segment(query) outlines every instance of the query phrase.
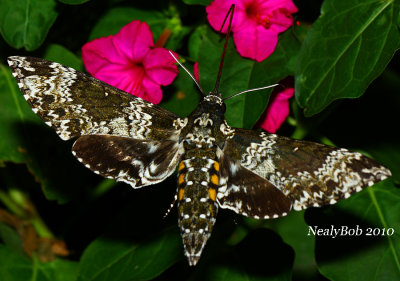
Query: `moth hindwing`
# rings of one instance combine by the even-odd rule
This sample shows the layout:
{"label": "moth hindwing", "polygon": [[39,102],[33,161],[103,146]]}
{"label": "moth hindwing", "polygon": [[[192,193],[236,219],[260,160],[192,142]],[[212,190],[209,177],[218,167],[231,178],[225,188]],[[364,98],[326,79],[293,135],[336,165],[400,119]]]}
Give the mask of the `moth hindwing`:
{"label": "moth hindwing", "polygon": [[178,168],[177,191],[178,219],[185,252],[191,266],[196,264],[212,231],[219,208],[230,209],[240,214],[256,218],[277,218],[285,215],[293,208],[297,210],[331,204],[390,176],[390,171],[375,161],[358,153],[310,142],[295,140],[267,133],[230,127],[224,119],[225,107],[220,93],[216,90],[204,96],[196,109],[187,118],[181,118],[166,110],[117,89],[68,67],[41,59],[25,57],[9,57],[9,64],[21,90],[34,111],[65,140],[77,137],[73,150],[74,155],[91,170],[103,176],[128,183],[135,188],[161,182]]}

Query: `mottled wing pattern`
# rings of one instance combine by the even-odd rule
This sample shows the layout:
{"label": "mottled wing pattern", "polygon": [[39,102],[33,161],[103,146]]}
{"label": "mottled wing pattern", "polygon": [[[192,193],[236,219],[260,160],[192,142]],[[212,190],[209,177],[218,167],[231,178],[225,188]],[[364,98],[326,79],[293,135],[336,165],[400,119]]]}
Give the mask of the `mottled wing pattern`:
{"label": "mottled wing pattern", "polygon": [[46,124],[54,128],[63,140],[67,140],[77,136],[84,135],[104,134],[130,137],[141,140],[159,140],[172,138],[178,135],[173,125],[177,117],[172,113],[157,106],[111,86],[73,69],[54,62],[47,61],[39,58],[14,56],[7,59],[12,71],[25,98],[30,104],[34,112],[42,118]]}
{"label": "mottled wing pattern", "polygon": [[104,83],[94,78],[57,63],[30,57],[9,57],[8,62],[19,87],[35,113],[41,117],[47,125],[52,126],[64,141],[81,135],[73,147],[73,153],[83,164],[96,173],[106,177],[125,182],[135,187],[139,187],[160,182],[173,172],[180,157],[178,140],[179,134],[179,119],[172,113],[159,107]]}
{"label": "mottled wing pattern", "polygon": [[[375,161],[359,153],[311,142],[296,140],[263,132],[241,129],[235,129],[234,133],[227,141],[223,151],[224,155],[238,161],[241,167],[246,169],[266,180],[281,191],[291,202],[294,209],[299,210],[314,206],[319,206],[336,203],[340,199],[348,198],[351,194],[386,178],[391,175],[389,170]],[[267,188],[266,193],[271,192]]]}
{"label": "mottled wing pattern", "polygon": [[265,219],[272,218],[276,218],[287,215],[291,208],[291,202],[281,191],[268,181],[258,175],[243,167],[239,161],[230,159],[227,155],[223,155],[220,160],[221,168],[221,185],[218,190],[218,201],[221,208],[231,209],[243,215],[256,218],[261,218]]}
{"label": "mottled wing pattern", "polygon": [[181,155],[178,142],[166,140],[162,141],[139,140],[127,137],[104,135],[91,135],[79,137],[73,146],[73,153],[81,163],[96,173],[108,178],[110,178],[127,183],[136,188],[160,182],[173,173]]}

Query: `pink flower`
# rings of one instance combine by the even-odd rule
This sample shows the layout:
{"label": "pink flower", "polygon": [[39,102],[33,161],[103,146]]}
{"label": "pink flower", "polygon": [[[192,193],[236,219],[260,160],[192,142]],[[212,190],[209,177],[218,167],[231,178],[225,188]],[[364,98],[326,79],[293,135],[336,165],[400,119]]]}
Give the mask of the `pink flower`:
{"label": "pink flower", "polygon": [[177,77],[178,70],[174,60],[167,50],[163,48],[154,47],[152,33],[149,27],[146,23],[135,20],[125,26],[115,35],[99,38],[85,44],[82,48],[82,56],[85,67],[92,76],[109,84],[134,95],[156,104],[160,102],[162,98],[162,91],[160,85],[164,86],[170,84]]}
{"label": "pink flower", "polygon": [[271,133],[275,133],[280,127],[289,115],[289,100],[294,94],[294,88],[287,88],[280,92],[273,92],[271,96],[269,104],[266,110],[258,122],[258,126],[267,131]]}
{"label": "pink flower", "polygon": [[195,62],[193,69],[193,74],[195,78],[197,81],[198,83],[199,81],[199,66],[198,62]]}
{"label": "pink flower", "polygon": [[[227,12],[232,4],[236,4],[232,24],[232,29],[234,42],[238,51],[241,56],[250,58],[258,61],[262,61],[270,55],[274,50],[277,44],[278,38],[278,34],[286,30],[293,23],[292,13],[297,13],[297,7],[293,4],[292,0],[216,0],[206,7],[207,17],[211,26],[219,32]],[[228,20],[224,24],[223,32],[227,32]]]}

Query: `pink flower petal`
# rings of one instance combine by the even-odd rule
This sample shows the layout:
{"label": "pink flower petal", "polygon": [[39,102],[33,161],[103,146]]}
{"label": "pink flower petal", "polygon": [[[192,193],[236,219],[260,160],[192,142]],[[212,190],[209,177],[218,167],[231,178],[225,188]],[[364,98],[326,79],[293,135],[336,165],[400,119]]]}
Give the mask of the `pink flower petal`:
{"label": "pink flower petal", "polygon": [[144,74],[144,69],[130,64],[125,57],[117,55],[118,51],[114,48],[113,44],[108,44],[111,42],[110,37],[97,39],[84,45],[82,49],[82,58],[88,72],[93,76],[102,81],[127,92],[137,95],[140,91],[139,87],[135,84],[141,84]]}
{"label": "pink flower petal", "polygon": [[[226,14],[232,4],[236,4],[232,26],[232,30],[235,44],[238,51],[242,56],[261,61],[268,57],[274,50],[276,46],[278,38],[278,33],[285,31],[291,25],[293,21],[291,13],[297,13],[297,7],[293,4],[292,0],[216,0],[206,7],[207,17],[211,25],[215,30],[219,31],[226,16]],[[226,22],[223,31],[226,32],[227,26]]]}
{"label": "pink flower petal", "polygon": [[160,85],[156,83],[151,79],[146,78],[143,80],[144,94],[140,96],[142,98],[146,100],[155,104],[157,104],[161,102],[162,98],[162,91]]}
{"label": "pink flower petal", "polygon": [[[167,85],[171,83],[176,77],[178,73],[178,69],[175,60],[167,50],[163,48],[153,48],[144,58],[143,63],[146,73],[146,75],[158,84],[163,85]],[[179,56],[175,53],[173,53],[176,58]]]}
{"label": "pink flower petal", "polygon": [[145,74],[144,69],[138,66],[132,67],[127,68],[120,65],[109,64],[109,65],[103,67],[100,71],[96,73],[96,78],[109,84],[117,88],[132,94],[139,96],[143,95],[144,89],[142,86],[142,82]]}
{"label": "pink flower petal", "polygon": [[178,71],[175,61],[166,49],[162,48],[153,48],[153,39],[149,26],[145,23],[138,21],[133,21],[125,26],[115,35],[93,40],[82,47],[82,56],[85,66],[90,74],[103,81],[122,90],[133,94],[154,103],[159,103],[162,98],[162,93],[160,85],[167,85],[171,83],[177,75]]}
{"label": "pink flower petal", "polygon": [[282,32],[292,25],[293,19],[291,14],[297,12],[297,7],[293,4],[291,0],[270,0],[266,1],[254,0],[247,0],[247,7],[246,9],[248,20],[253,20],[258,24],[269,30],[273,30],[278,33]]}
{"label": "pink flower petal", "polygon": [[259,62],[263,61],[266,58],[273,52],[277,44],[278,40],[278,34],[259,25],[255,25],[254,23],[249,23],[246,28],[242,28],[234,33],[233,36],[234,42],[238,52],[241,56],[246,57],[257,60]]}
{"label": "pink flower petal", "polygon": [[[235,0],[214,0],[210,5],[206,7],[207,18],[211,26],[218,32],[221,28],[223,22],[232,4],[236,4],[235,8],[234,15],[232,22],[232,31],[242,24],[246,19],[245,7],[241,1]],[[225,22],[222,32],[226,34],[227,30],[229,21],[229,16]]]}
{"label": "pink flower petal", "polygon": [[274,30],[279,33],[283,32],[284,31],[290,27],[293,23],[293,18],[289,11],[288,10],[281,8],[283,9],[273,10],[271,14],[271,24],[270,29]]}
{"label": "pink flower petal", "polygon": [[111,63],[113,64],[122,65],[126,64],[126,59],[118,55],[119,51],[115,47],[112,41],[112,36],[107,37],[99,38],[85,44],[82,48],[82,56],[83,62],[86,68],[90,74],[94,76],[103,68]]}
{"label": "pink flower petal", "polygon": [[250,1],[255,1],[259,3],[263,10],[271,10],[283,8],[287,9],[290,13],[295,13],[299,10],[297,8],[292,1],[293,0],[266,0],[268,1],[262,0],[252,0]]}
{"label": "pink flower petal", "polygon": [[258,124],[258,126],[271,133],[275,133],[281,126],[288,116],[289,114],[289,100],[294,94],[294,88],[288,88],[278,93],[273,95],[270,100],[270,104],[268,106],[266,111],[261,118]]}
{"label": "pink flower petal", "polygon": [[194,66],[193,67],[193,74],[195,78],[197,81],[198,83],[199,81],[199,66],[198,62],[195,62]]}
{"label": "pink flower petal", "polygon": [[145,56],[150,50],[150,48],[154,46],[153,40],[152,33],[147,23],[136,20],[128,24],[123,27],[116,35],[112,37],[113,43],[119,51],[119,55],[127,57],[130,61],[134,62],[138,62],[142,61]]}

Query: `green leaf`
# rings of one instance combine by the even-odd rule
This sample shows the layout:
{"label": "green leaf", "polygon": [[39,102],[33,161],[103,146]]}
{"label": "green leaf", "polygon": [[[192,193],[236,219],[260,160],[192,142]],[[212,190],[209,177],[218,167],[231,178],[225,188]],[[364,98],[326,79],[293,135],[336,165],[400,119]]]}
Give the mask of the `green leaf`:
{"label": "green leaf", "polygon": [[103,16],[95,26],[90,34],[89,41],[98,38],[116,34],[124,26],[134,20],[139,20],[148,24],[153,34],[154,42],[158,39],[164,29],[168,29],[173,32],[167,42],[166,47],[174,50],[180,43],[184,36],[189,32],[189,28],[182,26],[179,18],[179,14],[173,9],[164,12],[152,10],[143,10],[135,8],[125,7],[118,7],[113,9],[112,9],[104,16]]}
{"label": "green leaf", "polygon": [[63,46],[62,45],[54,44],[50,44],[47,48],[45,52],[44,58],[50,61],[54,61],[73,68],[79,71],[83,71],[83,65],[82,60],[73,53]]}
{"label": "green leaf", "polygon": [[60,259],[55,260],[50,262],[44,263],[39,263],[39,272],[42,272],[44,280],[55,281],[72,281],[76,280],[78,271],[78,266],[79,266],[78,262]]}
{"label": "green leaf", "polygon": [[77,5],[85,3],[91,0],[58,0],[59,2],[70,5]]}
{"label": "green leaf", "polygon": [[198,61],[199,53],[200,46],[202,41],[203,35],[206,31],[205,28],[207,27],[203,26],[200,26],[193,31],[191,36],[189,38],[188,49],[189,55],[194,61]]}
{"label": "green leaf", "polygon": [[72,281],[76,280],[77,266],[77,262],[65,261],[60,259],[47,263],[41,263],[35,256],[32,260],[27,257],[16,252],[5,246],[0,245],[0,275],[2,280],[13,281],[29,280],[34,281]]}
{"label": "green leaf", "polygon": [[208,5],[211,3],[211,0],[183,0],[184,3],[190,5],[197,5],[195,4],[207,6]]}
{"label": "green leaf", "polygon": [[[188,115],[195,109],[199,102],[201,94],[190,77],[182,70],[180,70],[180,73],[177,78],[173,83],[175,90],[173,94],[163,93],[164,95],[162,103],[160,105],[165,108],[174,113],[180,115],[178,116],[184,117]],[[187,63],[185,66],[186,67],[193,70],[193,67],[189,67]]]}
{"label": "green leaf", "polygon": [[[290,62],[296,59],[297,52],[299,48],[299,43],[296,39],[289,31],[280,36],[278,44],[273,54],[261,63],[241,57],[237,52],[232,42],[229,42],[226,54],[226,58],[223,70],[219,89],[224,98],[239,92],[250,89],[270,85],[276,83],[287,76],[293,74],[293,63]],[[200,81],[203,88],[206,92],[211,91],[214,87],[223,46],[223,41],[219,35],[213,31],[208,27],[202,26],[192,35],[201,37],[201,42],[199,48],[190,47],[192,54],[198,54]],[[226,101],[227,107],[226,119],[231,126],[245,128],[252,128],[265,109],[268,101],[271,90],[265,90],[241,95]],[[196,38],[192,38],[192,44],[200,40]]]}
{"label": "green leaf", "polygon": [[314,280],[314,278],[318,273],[314,252],[315,246],[315,237],[305,235],[308,231],[309,228],[304,219],[304,211],[300,212],[292,211],[289,215],[276,221],[271,221],[272,227],[275,231],[277,231],[282,238],[284,242],[291,246],[295,252],[295,258],[293,268],[293,275],[297,277],[301,277],[302,280]]}
{"label": "green leaf", "polygon": [[118,7],[112,9],[104,16],[100,19],[93,29],[90,35],[89,40],[90,41],[100,37],[104,37],[118,33],[122,27],[134,20],[145,21],[150,27],[153,33],[153,39],[157,40],[157,38],[161,33],[165,25],[165,18],[160,11],[156,11],[142,10],[134,8],[128,7]]}
{"label": "green leaf", "polygon": [[[375,185],[354,195],[350,198],[339,203],[335,208],[342,212],[342,219],[339,224],[333,224],[338,228],[343,225],[354,229],[358,226],[362,233],[360,236],[339,236],[334,239],[332,238],[321,239],[316,248],[318,265],[322,274],[330,280],[364,280],[369,281],[396,280],[400,280],[400,191],[390,180],[386,180]],[[367,236],[368,228],[377,229],[375,235]],[[385,234],[388,230],[394,233]],[[336,218],[339,218],[338,213],[336,213]]]}
{"label": "green leaf", "polygon": [[84,253],[81,259],[78,280],[83,281],[90,281],[111,280],[115,281],[130,280],[148,280],[157,276],[181,258],[181,240],[178,233],[174,227],[147,241],[143,241],[139,244],[132,241],[125,241],[120,238],[116,239],[104,237],[97,239],[91,243]]}
{"label": "green leaf", "polygon": [[356,98],[361,96],[371,82],[380,75],[392,57],[394,53],[400,46],[400,31],[397,25],[400,12],[399,3],[394,1],[366,0],[357,0],[353,1],[343,0],[326,0],[323,5],[320,18],[313,24],[301,48],[296,73],[296,99],[301,106],[306,108],[305,112],[306,116],[310,116],[321,111],[334,100],[342,98]]}
{"label": "green leaf", "polygon": [[37,273],[35,269],[34,271],[34,266],[27,256],[24,256],[14,251],[7,247],[0,244],[0,276],[5,280],[9,281],[32,280],[37,280]]}
{"label": "green leaf", "polygon": [[18,1],[10,0],[0,0],[0,32],[7,43],[13,47],[18,49],[24,47],[26,50],[31,51],[39,47],[45,39],[50,28],[59,14],[55,10],[56,2],[53,0],[22,0]]}
{"label": "green leaf", "polygon": [[0,222],[0,241],[1,241],[8,247],[13,250],[22,254],[24,253],[22,240],[20,236],[15,229],[11,227],[4,223]]}
{"label": "green leaf", "polygon": [[392,142],[386,142],[378,146],[370,147],[368,148],[368,152],[376,159],[385,166],[391,170],[393,180],[396,184],[400,183],[400,149],[397,141]]}

